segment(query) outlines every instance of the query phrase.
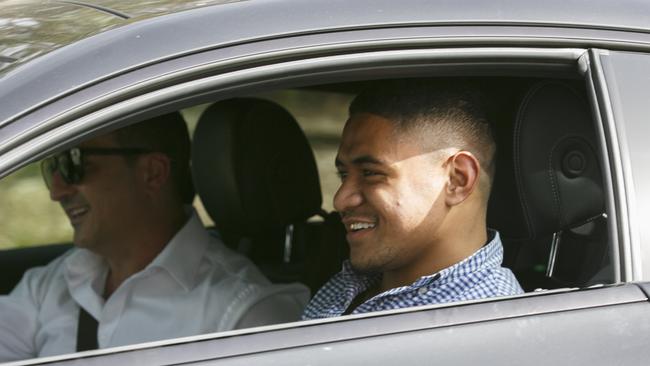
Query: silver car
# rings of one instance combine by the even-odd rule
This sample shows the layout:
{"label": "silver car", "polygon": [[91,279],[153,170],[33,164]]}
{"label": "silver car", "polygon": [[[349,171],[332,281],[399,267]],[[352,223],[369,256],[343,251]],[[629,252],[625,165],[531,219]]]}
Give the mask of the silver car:
{"label": "silver car", "polygon": [[[331,210],[331,195],[337,184],[332,162],[349,99],[358,91],[389,79],[420,78],[461,80],[475,84],[487,93],[499,148],[496,179],[488,216],[489,225],[503,233],[506,266],[512,269],[526,291],[524,295],[269,326],[23,361],[14,364],[83,365],[149,364],[154,365],[231,365],[500,364],[648,364],[650,357],[650,240],[650,174],[648,169],[650,125],[650,4],[632,0],[552,1],[334,0],[322,1],[276,0],[224,1],[214,0],[125,2],[113,0],[77,1],[36,1],[0,0],[0,176],[4,185],[47,155],[116,128],[177,109],[200,125],[194,130],[193,170],[196,188],[205,208],[205,217],[221,228],[242,227],[227,243],[253,259],[272,281],[301,281],[315,291],[336,271],[347,254],[338,216]],[[305,133],[310,147],[286,152],[290,137],[280,131],[220,134],[202,126],[207,106],[236,98],[252,110],[260,100],[270,100],[291,111]],[[1,291],[9,292],[27,268],[46,263],[71,245],[52,235],[36,246],[0,250]],[[237,173],[237,159],[221,161],[254,143],[271,156],[242,177]],[[307,207],[290,219],[276,220],[274,197],[281,197],[281,205]],[[0,202],[0,222],[12,222],[15,208],[33,203],[21,200],[13,206],[5,199]],[[28,216],[32,233],[51,221]],[[247,226],[264,227],[264,233],[250,231]],[[10,240],[8,225],[0,239]]]}

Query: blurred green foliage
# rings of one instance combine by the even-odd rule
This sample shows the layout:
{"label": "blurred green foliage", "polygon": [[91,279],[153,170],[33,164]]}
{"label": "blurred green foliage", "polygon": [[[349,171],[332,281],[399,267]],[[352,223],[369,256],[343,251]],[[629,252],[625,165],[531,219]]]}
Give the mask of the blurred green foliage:
{"label": "blurred green foliage", "polygon": [[0,249],[5,249],[40,244],[50,244],[70,241],[72,236],[72,230],[68,220],[59,205],[49,199],[49,193],[41,177],[39,164],[30,164],[0,181]]}

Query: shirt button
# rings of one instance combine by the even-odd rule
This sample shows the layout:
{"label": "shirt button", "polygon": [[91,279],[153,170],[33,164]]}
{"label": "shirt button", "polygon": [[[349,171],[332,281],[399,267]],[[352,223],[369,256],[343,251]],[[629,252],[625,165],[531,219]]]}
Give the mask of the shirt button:
{"label": "shirt button", "polygon": [[429,290],[425,287],[423,287],[418,289],[418,294],[421,295],[425,295],[428,291]]}

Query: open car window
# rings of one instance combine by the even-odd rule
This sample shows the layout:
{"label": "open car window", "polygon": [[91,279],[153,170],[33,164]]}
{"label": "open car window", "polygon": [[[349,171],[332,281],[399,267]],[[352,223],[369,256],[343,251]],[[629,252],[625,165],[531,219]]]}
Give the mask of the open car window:
{"label": "open car window", "polygon": [[[565,65],[558,77],[525,63],[540,50],[532,50],[523,57],[499,50],[504,62],[494,62],[484,69],[476,66],[476,60],[488,62],[475,55],[468,57],[454,49],[457,65],[423,66],[421,78],[470,81],[485,92],[498,146],[497,175],[488,213],[488,224],[501,232],[505,250],[504,265],[512,270],[527,294],[511,298],[487,299],[474,302],[405,310],[297,324],[215,334],[206,330],[201,337],[170,340],[92,354],[88,361],[100,363],[102,354],[118,359],[123,356],[159,351],[162,346],[181,349],[195,343],[204,351],[220,342],[235,342],[239,335],[247,342],[263,339],[254,349],[260,352],[269,352],[280,346],[264,338],[276,330],[289,333],[307,330],[311,336],[323,328],[334,343],[333,332],[343,332],[348,320],[359,337],[375,320],[394,333],[408,330],[395,327],[401,317],[409,318],[409,326],[431,314],[459,311],[477,312],[446,324],[438,314],[430,327],[446,327],[468,322],[525,317],[525,312],[516,313],[515,305],[528,309],[542,303],[546,310],[570,311],[570,305],[560,306],[564,295],[570,296],[578,307],[591,308],[604,305],[593,290],[586,295],[570,295],[566,289],[616,283],[620,279],[617,243],[612,240],[616,226],[608,207],[607,165],[603,163],[605,147],[600,134],[590,87],[577,66],[581,53],[572,51],[556,63]],[[348,254],[339,216],[333,211],[332,198],[339,184],[334,161],[349,102],[360,89],[387,80],[380,70],[370,76],[347,74],[334,82],[320,76],[315,80],[302,70],[280,84],[259,78],[254,88],[243,82],[241,87],[222,88],[217,79],[187,81],[187,85],[173,85],[148,99],[129,99],[113,106],[104,116],[86,115],[97,130],[87,129],[80,119],[70,120],[70,126],[91,137],[163,112],[180,111],[194,133],[203,134],[194,127],[212,105],[219,102],[258,100],[271,101],[290,112],[305,135],[317,165],[318,180],[312,185],[322,197],[318,210],[289,224],[274,224],[276,216],[263,205],[273,205],[274,192],[267,180],[246,180],[242,189],[248,189],[253,201],[238,203],[252,211],[242,223],[211,217],[216,214],[232,217],[240,212],[229,211],[229,207],[207,207],[211,203],[195,202],[205,226],[216,231],[228,248],[249,258],[271,282],[278,284],[301,283],[311,290],[312,296],[340,267]],[[12,187],[41,185],[41,179],[33,164],[4,177],[2,183]],[[42,228],[45,222],[67,223],[41,186],[39,195],[49,211],[42,219],[27,214],[28,227]],[[49,153],[78,144],[86,139],[63,134],[44,144]],[[70,231],[52,229],[47,236],[29,240],[37,244],[70,242]],[[250,177],[269,166],[244,166],[245,171],[214,171],[209,174],[228,178],[240,174]],[[241,153],[249,135],[244,134],[224,141],[218,133],[213,145],[235,142],[228,151]],[[269,154],[274,153],[271,147],[284,144],[283,135],[268,134],[270,141],[250,141],[251,145],[266,147]],[[609,300],[623,292],[630,303],[641,301],[635,289],[608,289]],[[207,166],[224,156],[194,149],[192,159],[207,160]],[[207,185],[213,194],[225,194],[228,182],[217,181],[219,185]],[[234,347],[232,353],[216,351],[206,358],[231,357],[240,348]],[[488,305],[500,308],[495,317],[484,316]],[[413,71],[394,74],[391,79],[414,77]],[[190,86],[203,82],[201,93],[192,94]],[[241,225],[248,222],[265,229],[250,231]],[[382,60],[376,55],[374,66],[381,70]],[[208,124],[216,126],[223,122],[216,117]],[[281,169],[285,158],[280,157],[277,172],[284,173]],[[224,224],[238,228],[230,233]],[[553,134],[554,130],[567,126],[566,130]],[[148,108],[134,108],[140,102]],[[199,361],[204,356],[198,355],[191,360]],[[519,60],[513,68],[511,58]],[[619,316],[613,309],[610,318]],[[5,188],[9,191],[28,188]],[[503,331],[495,328],[494,335]],[[353,69],[359,65],[346,65]]]}

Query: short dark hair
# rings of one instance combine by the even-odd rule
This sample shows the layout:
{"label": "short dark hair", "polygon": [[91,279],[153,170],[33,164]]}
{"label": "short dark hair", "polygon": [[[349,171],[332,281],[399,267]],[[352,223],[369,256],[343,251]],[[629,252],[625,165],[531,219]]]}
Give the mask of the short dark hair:
{"label": "short dark hair", "polygon": [[194,190],[191,178],[190,165],[190,138],[186,123],[179,112],[173,112],[142,121],[115,131],[116,142],[123,147],[140,148],[163,153],[168,156],[171,162],[171,181],[174,188],[183,202],[188,204],[192,202],[194,195]]}
{"label": "short dark hair", "polygon": [[394,123],[397,130],[405,132],[416,132],[420,136],[439,142],[452,143],[474,154],[490,179],[490,186],[495,172],[495,161],[496,145],[492,130],[483,107],[484,98],[479,89],[466,82],[438,81],[400,80],[374,85],[358,94],[349,107],[350,116],[361,113],[369,113],[383,117]]}

